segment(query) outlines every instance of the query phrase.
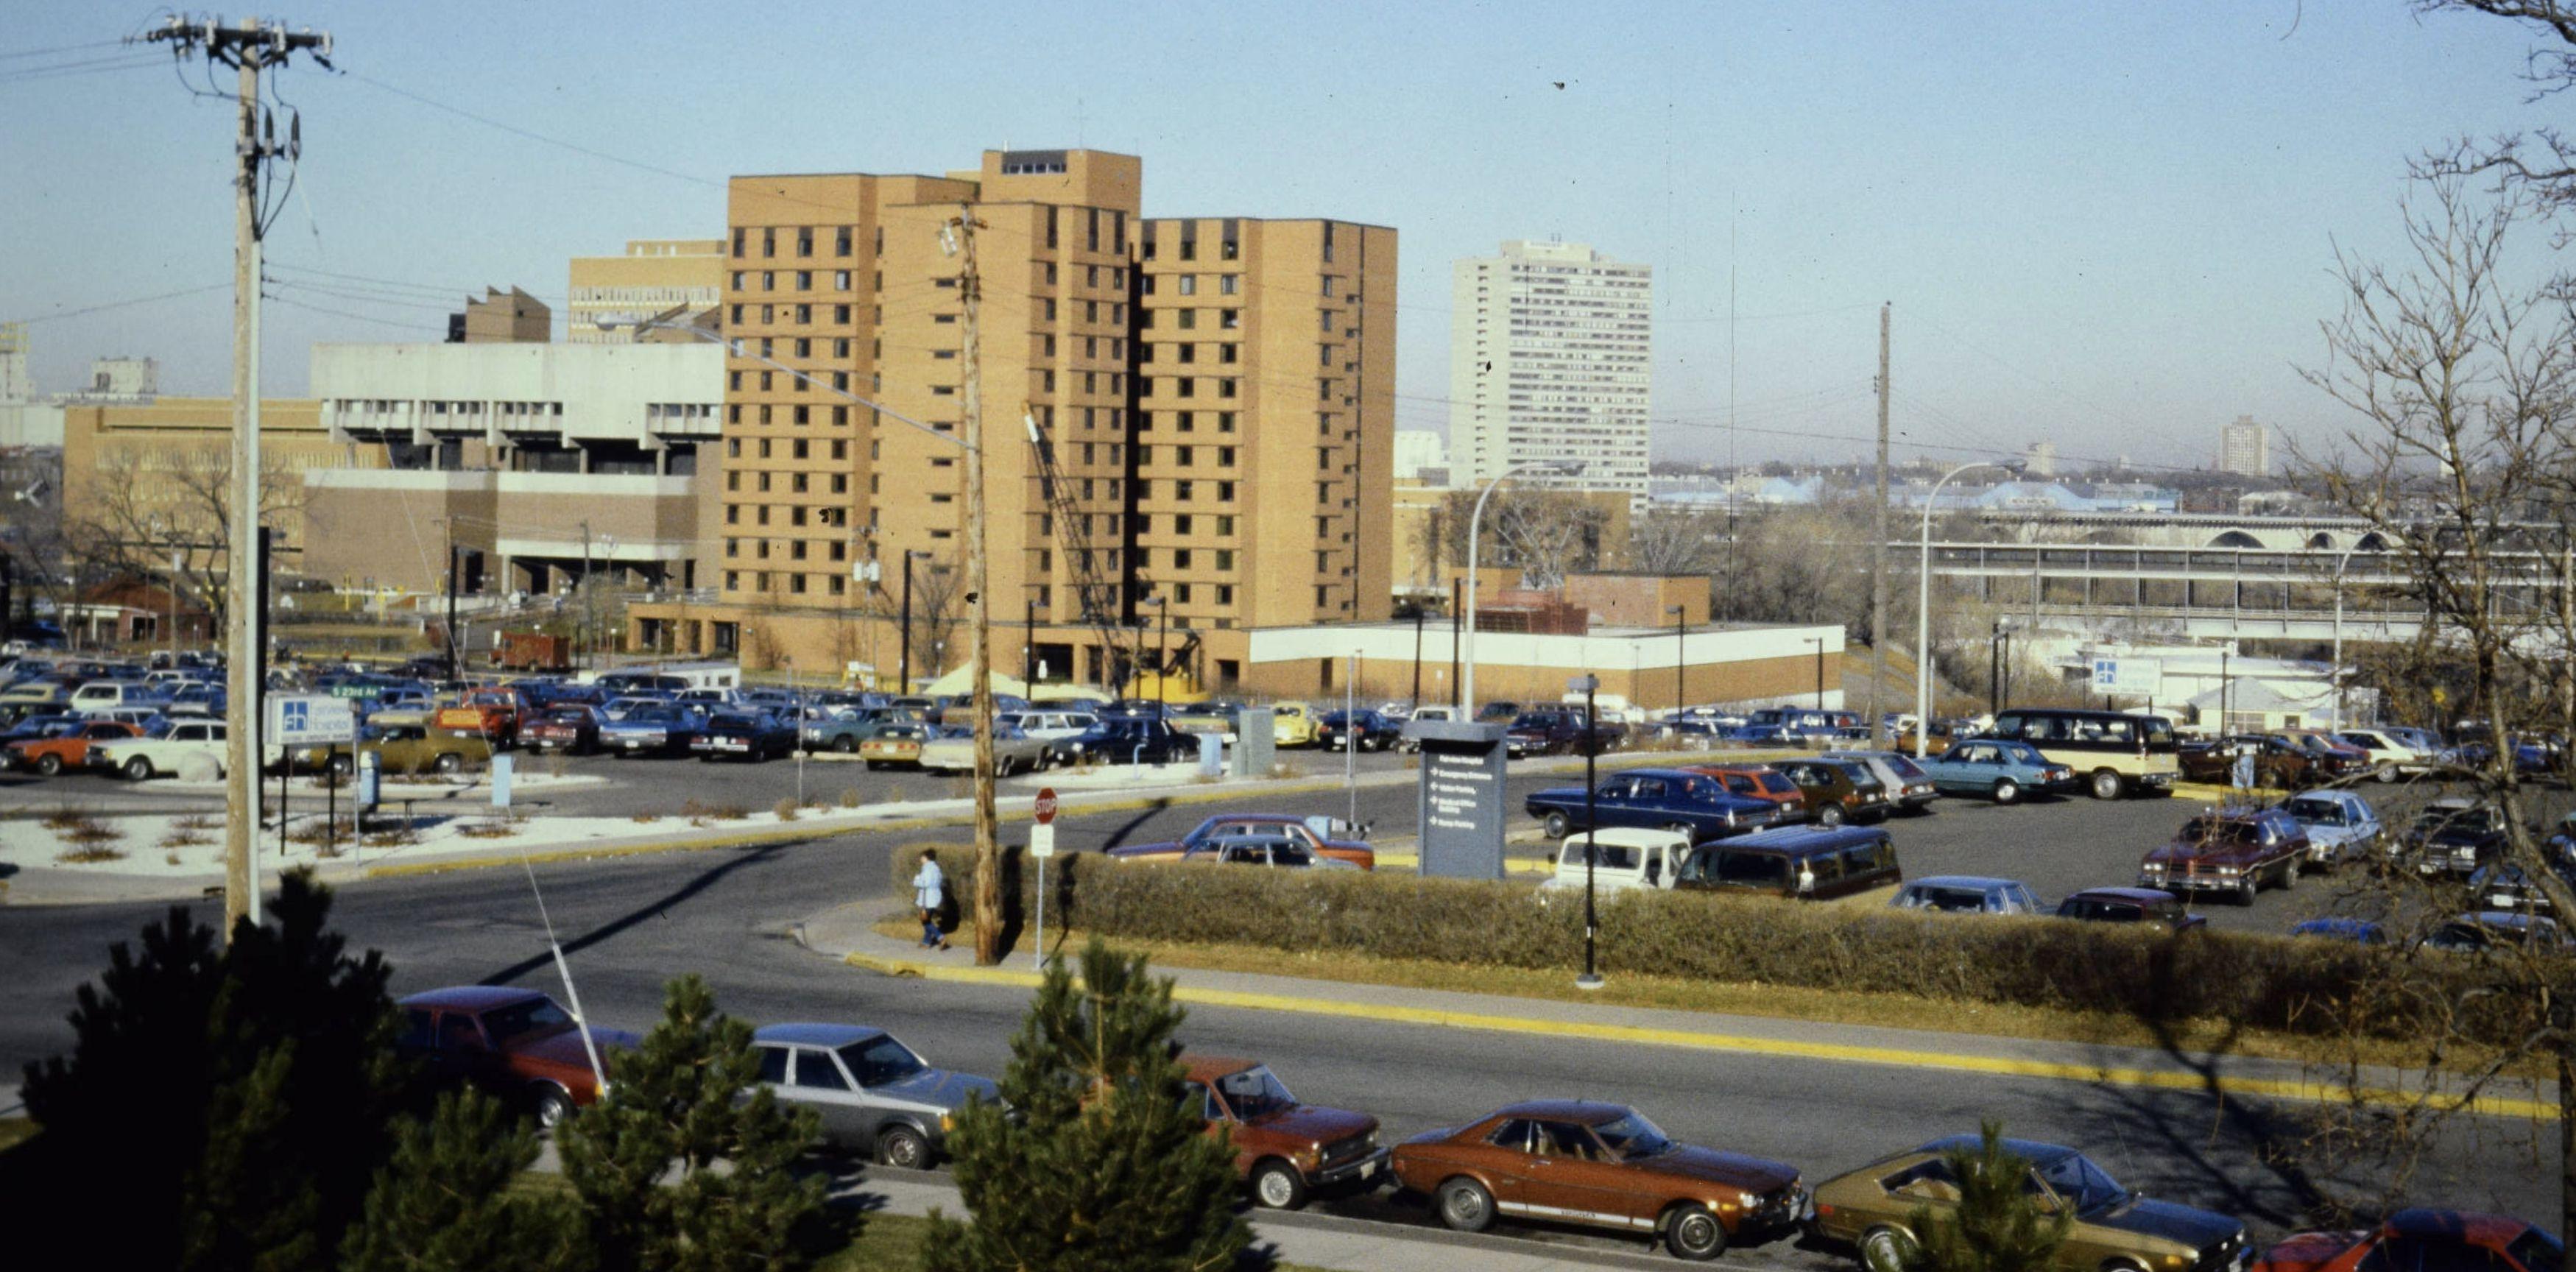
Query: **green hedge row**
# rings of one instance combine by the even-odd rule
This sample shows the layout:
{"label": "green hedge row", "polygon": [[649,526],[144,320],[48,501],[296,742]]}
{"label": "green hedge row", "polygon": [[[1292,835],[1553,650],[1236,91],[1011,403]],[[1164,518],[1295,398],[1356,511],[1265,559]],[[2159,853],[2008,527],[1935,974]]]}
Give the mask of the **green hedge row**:
{"label": "green hedge row", "polygon": [[[1953,1001],[2112,1013],[2150,1022],[2226,1020],[2250,1027],[2315,1034],[2344,1032],[2355,1019],[2368,1034],[2404,1038],[2426,1023],[2403,1018],[2408,997],[2376,992],[2393,978],[2439,979],[2454,967],[2441,956],[2415,957],[2331,940],[2199,931],[2176,937],[2117,926],[2058,920],[1946,916],[1695,893],[1626,893],[1602,898],[1599,958],[1603,972],[1790,987],[1912,994]],[[1049,862],[1050,918],[1111,937],[1252,945],[1302,953],[1347,952],[1485,966],[1572,971],[1583,963],[1582,903],[1579,893],[1541,891],[1526,883],[1426,879],[1407,874],[1133,865],[1084,854]],[[940,845],[952,897],[970,896],[972,848]],[[1005,884],[1015,918],[1025,914],[1032,880],[1013,849]],[[896,881],[907,885],[919,845],[897,852]]]}

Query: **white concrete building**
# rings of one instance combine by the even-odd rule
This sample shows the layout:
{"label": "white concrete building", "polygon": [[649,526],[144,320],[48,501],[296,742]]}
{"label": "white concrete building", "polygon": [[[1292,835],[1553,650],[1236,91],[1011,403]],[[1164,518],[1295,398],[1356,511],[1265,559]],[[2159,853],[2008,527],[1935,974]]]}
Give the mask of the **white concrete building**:
{"label": "white concrete building", "polygon": [[1394,432],[1392,459],[1393,475],[1396,480],[1419,480],[1426,469],[1445,469],[1448,463],[1445,439],[1441,434],[1427,430],[1406,429]]}
{"label": "white concrete building", "polygon": [[2240,415],[2237,420],[2223,427],[2217,466],[2223,471],[2253,477],[2269,476],[2270,462],[2268,428],[2248,416]]}
{"label": "white concrete building", "polygon": [[1640,507],[1648,494],[1652,268],[1648,265],[1613,261],[1583,244],[1507,240],[1496,257],[1462,259],[1453,264],[1451,420],[1449,430],[1454,481],[1481,483],[1531,460],[1580,461],[1585,467],[1578,477],[1530,479],[1552,485],[1626,491]]}

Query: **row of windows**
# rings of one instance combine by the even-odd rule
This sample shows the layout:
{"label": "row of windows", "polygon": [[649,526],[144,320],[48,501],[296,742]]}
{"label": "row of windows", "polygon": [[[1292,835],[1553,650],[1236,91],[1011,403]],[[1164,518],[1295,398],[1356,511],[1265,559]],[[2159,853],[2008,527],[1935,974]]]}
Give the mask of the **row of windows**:
{"label": "row of windows", "polygon": [[[791,273],[791,290],[801,292],[814,291],[816,271],[802,270]],[[849,292],[853,285],[853,272],[848,270],[831,271],[831,291]],[[737,270],[730,274],[731,290],[738,293],[750,290],[746,283],[752,276],[750,272]],[[758,291],[767,292],[776,291],[776,271],[761,271],[757,273]],[[883,276],[881,271],[874,275],[875,290],[883,291]]]}
{"label": "row of windows", "polygon": [[[787,479],[786,492],[798,494],[811,493],[810,477],[822,475],[802,472],[773,473],[765,470],[756,470],[752,472],[755,493],[767,493],[773,491],[773,476],[782,476]],[[844,473],[829,474],[828,493],[839,495],[848,493],[848,474]],[[743,488],[744,469],[729,469],[726,474],[726,489],[730,492],[740,492]]]}
{"label": "row of windows", "polygon": [[[818,227],[807,226],[789,227],[770,226],[760,228],[760,257],[773,258],[778,255],[780,230],[785,227],[792,236],[793,254],[800,259],[814,256]],[[833,228],[832,254],[836,257],[850,257],[853,249],[853,226],[838,226]],[[745,258],[749,228],[738,226],[733,229],[731,255],[735,258]],[[877,227],[874,249],[878,256],[883,254],[883,228]]]}
{"label": "row of windows", "polygon": [[[764,526],[771,524],[772,506],[782,506],[787,514],[784,524],[795,527],[807,526],[811,514],[811,525],[846,529],[849,509],[845,507],[820,506],[755,504],[750,506],[754,512],[752,524]],[[727,503],[725,507],[725,525],[742,525],[741,511],[746,505]]]}

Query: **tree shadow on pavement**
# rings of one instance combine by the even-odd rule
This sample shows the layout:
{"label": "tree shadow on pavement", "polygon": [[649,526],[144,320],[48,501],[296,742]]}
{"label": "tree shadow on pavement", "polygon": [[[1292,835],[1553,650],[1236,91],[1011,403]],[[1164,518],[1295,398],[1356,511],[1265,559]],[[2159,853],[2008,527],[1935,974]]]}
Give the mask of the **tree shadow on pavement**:
{"label": "tree shadow on pavement", "polygon": [[[806,839],[736,850],[734,857],[699,873],[665,895],[644,904],[615,919],[570,938],[557,936],[566,955],[606,942],[650,918],[664,917],[667,910],[700,894],[728,876],[747,867],[763,864],[783,851],[812,842]],[[485,985],[505,985],[550,963],[552,952],[540,952],[486,975],[477,983]]]}

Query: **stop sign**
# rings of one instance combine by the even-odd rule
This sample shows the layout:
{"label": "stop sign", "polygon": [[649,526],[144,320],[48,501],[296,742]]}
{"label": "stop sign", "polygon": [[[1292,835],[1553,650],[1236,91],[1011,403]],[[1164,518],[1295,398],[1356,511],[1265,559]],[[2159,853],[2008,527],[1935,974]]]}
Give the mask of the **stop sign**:
{"label": "stop sign", "polygon": [[1058,804],[1056,792],[1051,788],[1043,788],[1035,795],[1034,810],[1035,822],[1040,825],[1050,825],[1056,815]]}

